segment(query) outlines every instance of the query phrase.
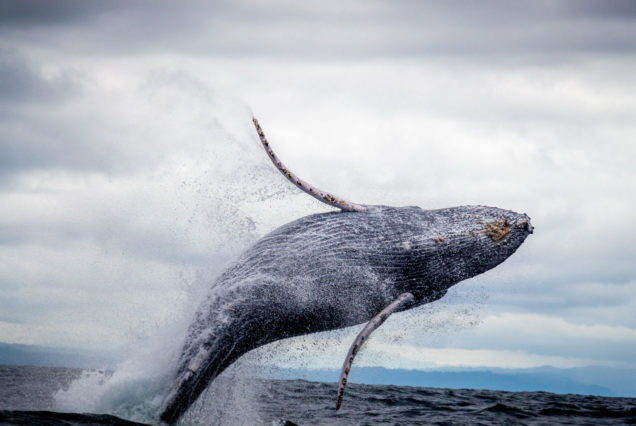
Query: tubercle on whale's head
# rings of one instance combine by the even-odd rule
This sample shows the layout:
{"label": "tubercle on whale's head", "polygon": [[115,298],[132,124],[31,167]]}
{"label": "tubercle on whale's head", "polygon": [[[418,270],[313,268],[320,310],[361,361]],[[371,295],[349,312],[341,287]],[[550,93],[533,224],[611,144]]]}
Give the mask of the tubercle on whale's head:
{"label": "tubercle on whale's head", "polygon": [[534,229],[528,216],[511,211],[493,207],[479,206],[462,206],[436,210],[423,210],[418,207],[407,207],[397,208],[381,207],[370,210],[388,217],[388,229],[398,230],[398,240],[393,243],[394,258],[399,272],[396,283],[400,292],[407,291],[412,292],[421,303],[434,300],[442,296],[450,286],[484,272],[503,262],[517,250]]}

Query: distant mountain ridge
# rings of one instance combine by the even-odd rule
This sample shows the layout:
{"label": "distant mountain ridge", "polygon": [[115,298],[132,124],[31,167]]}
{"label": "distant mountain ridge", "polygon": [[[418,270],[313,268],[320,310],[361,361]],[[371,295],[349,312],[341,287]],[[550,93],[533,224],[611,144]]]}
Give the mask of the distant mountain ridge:
{"label": "distant mountain ridge", "polygon": [[[349,376],[349,382],[370,384],[461,389],[484,389],[508,391],[541,391],[564,394],[569,393],[589,395],[628,397],[636,397],[636,369],[622,369],[607,367],[584,367],[564,369],[547,366],[527,369],[477,368],[449,368],[430,370],[391,369],[380,367],[354,367]],[[19,344],[0,343],[0,365],[27,365],[51,367],[96,368],[113,368],[119,360],[114,354],[81,349],[57,348]],[[282,379],[300,379],[323,382],[337,382],[339,375],[339,369],[299,369],[275,368],[267,366],[263,368],[261,376],[265,378]]]}
{"label": "distant mountain ridge", "polygon": [[[636,397],[636,370],[626,370],[603,367],[589,367],[565,369],[546,367],[527,369],[492,369],[488,368],[460,369],[454,371],[436,370],[417,370],[389,369],[381,367],[354,367],[349,375],[349,382],[368,384],[463,389],[483,389],[509,391],[542,391],[561,394],[571,393],[576,394],[622,397]],[[301,379],[324,382],[337,382],[340,370],[334,369],[303,370],[299,369],[275,369],[267,377],[282,379]]]}
{"label": "distant mountain ridge", "polygon": [[0,365],[26,365],[52,367],[100,368],[104,368],[113,367],[116,363],[116,357],[112,354],[86,350],[82,349],[60,348],[55,348],[32,345],[18,344],[12,344],[0,342]]}

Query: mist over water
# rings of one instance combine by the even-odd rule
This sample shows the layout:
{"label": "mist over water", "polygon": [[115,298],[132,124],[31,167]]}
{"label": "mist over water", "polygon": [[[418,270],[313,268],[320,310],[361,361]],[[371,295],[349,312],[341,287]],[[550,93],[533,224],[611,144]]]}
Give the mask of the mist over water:
{"label": "mist over water", "polygon": [[[186,131],[182,141],[168,141],[166,136],[159,135],[147,168],[136,174],[120,178],[116,187],[125,189],[125,197],[110,188],[116,216],[127,215],[126,226],[137,226],[140,233],[148,231],[151,237],[120,241],[123,263],[110,265],[119,275],[136,276],[137,270],[125,264],[126,258],[145,253],[149,257],[167,260],[173,282],[161,277],[171,296],[157,299],[148,320],[129,314],[127,341],[121,352],[121,360],[113,370],[86,371],[65,390],[61,390],[55,395],[56,409],[61,411],[106,413],[142,422],[154,421],[164,397],[171,387],[186,332],[195,312],[217,276],[244,250],[266,233],[298,217],[327,210],[325,206],[300,192],[279,175],[264,152],[253,128],[249,109],[236,100],[210,90],[194,95],[195,88],[182,84],[183,95],[173,89],[174,81],[152,94],[162,102],[170,102],[173,107],[175,126],[196,119],[204,133],[199,134]],[[358,328],[354,328],[278,341],[249,353],[213,382],[199,400],[186,414],[187,423],[196,423],[198,418],[218,423],[238,423],[239,418],[257,418],[259,413],[251,409],[258,387],[252,379],[257,370],[284,366],[306,368],[338,367]],[[486,299],[481,285],[474,285],[469,292],[450,292],[442,301],[394,316],[374,335],[386,344],[399,344],[408,329],[433,335],[469,327],[478,321],[478,307]],[[355,365],[384,365],[392,351],[374,351],[371,345],[362,350]],[[140,288],[153,289],[156,285],[153,274],[138,276]],[[117,232],[114,224],[110,232]]]}
{"label": "mist over water", "polygon": [[[160,259],[169,266],[170,272],[160,277],[169,295],[156,300],[147,319],[125,308],[122,313],[128,320],[124,334],[127,340],[120,351],[120,361],[113,369],[85,372],[66,389],[54,394],[56,411],[108,413],[138,421],[153,421],[165,395],[171,387],[186,332],[195,312],[217,276],[246,248],[264,234],[293,219],[307,214],[327,210],[317,202],[299,194],[295,188],[279,176],[264,153],[253,127],[250,109],[234,99],[178,81],[178,76],[163,75],[165,86],[153,81],[153,95],[159,103],[171,103],[173,127],[196,119],[204,133],[197,134],[184,129],[183,140],[168,140],[172,135],[156,135],[148,128],[137,129],[137,133],[149,132],[149,137],[158,137],[149,152],[148,163],[137,173],[122,176],[95,189],[98,193],[108,193],[109,197],[97,197],[113,206],[111,216],[124,219],[111,220],[110,232],[116,234],[119,224],[136,227],[139,235],[136,240],[110,241],[110,246],[121,251],[119,255],[106,261],[107,280],[118,276],[137,277],[136,287],[155,291],[157,283],[153,274],[139,275],[133,258],[139,256]],[[253,385],[244,384],[243,372],[256,367],[240,361],[224,374],[233,376],[230,387],[219,390],[214,384],[200,402],[191,411],[190,422],[197,412],[220,419],[234,414],[244,416]],[[104,299],[115,308],[125,303]],[[221,394],[225,402],[221,405],[215,404]],[[142,111],[138,115],[150,115],[152,111]]]}
{"label": "mist over water", "polygon": [[[206,134],[182,136],[187,140],[164,143],[160,139],[151,155],[154,165],[139,175],[126,176],[117,185],[127,188],[125,197],[113,194],[115,215],[125,214],[130,216],[127,222],[165,228],[151,233],[168,236],[155,242],[151,239],[123,242],[122,257],[133,256],[145,251],[151,256],[168,259],[174,281],[170,290],[172,298],[161,300],[154,306],[154,322],[130,316],[128,340],[121,352],[121,360],[112,371],[87,371],[68,388],[55,394],[56,410],[77,412],[103,412],[141,421],[151,421],[171,383],[186,331],[198,306],[214,280],[233,258],[261,235],[290,215],[301,215],[310,203],[297,203],[294,211],[285,214],[274,204],[289,200],[296,192],[278,177],[276,171],[270,167],[253,130],[250,110],[235,100],[223,97],[212,92],[196,97],[171,93],[169,87],[154,96],[172,100],[175,122],[193,114],[201,116]],[[138,278],[146,281],[137,285],[151,290],[156,285],[151,276]],[[111,271],[127,267],[112,262]],[[130,266],[125,273],[136,274]],[[187,105],[178,101],[186,99],[191,102]],[[192,105],[192,99],[200,103]]]}

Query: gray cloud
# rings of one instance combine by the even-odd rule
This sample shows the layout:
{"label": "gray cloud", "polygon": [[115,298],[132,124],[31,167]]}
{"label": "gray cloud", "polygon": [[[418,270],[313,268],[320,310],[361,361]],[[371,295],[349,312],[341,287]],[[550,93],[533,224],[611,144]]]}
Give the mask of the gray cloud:
{"label": "gray cloud", "polygon": [[[119,94],[114,98],[108,90],[96,83],[91,75],[59,66],[50,78],[44,76],[41,65],[15,49],[0,50],[0,110],[4,111],[0,118],[0,185],[14,185],[16,176],[33,170],[48,170],[83,173],[95,172],[112,176],[136,174],[140,169],[150,169],[163,160],[154,155],[161,151],[151,148],[161,146],[174,146],[175,151],[199,143],[201,136],[174,144],[176,140],[190,137],[181,133],[170,137],[155,130],[153,124],[158,118],[148,111],[138,112],[129,102],[137,97],[151,99],[177,85],[181,91],[194,95],[198,102],[212,106],[215,98],[205,84],[155,71],[148,72],[145,80],[139,81],[130,88],[131,92]],[[215,117],[206,116],[201,119],[209,125],[215,122]],[[119,104],[119,109],[104,106],[106,102]],[[146,118],[141,125],[137,120],[144,113]]]}
{"label": "gray cloud", "polygon": [[117,1],[101,1],[87,2],[79,0],[67,0],[63,2],[52,2],[44,0],[7,0],[0,3],[0,25],[19,27],[43,25],[62,25],[94,17],[105,11],[121,10],[129,2]]}
{"label": "gray cloud", "polygon": [[[468,336],[441,328],[450,337],[437,343],[473,349],[491,348],[573,356],[588,349],[598,358],[628,360],[634,344],[608,339],[603,333],[631,336],[635,298],[634,231],[630,223],[636,180],[633,170],[636,102],[634,2],[542,2],[246,2],[26,2],[3,2],[0,17],[0,171],[0,289],[0,339],[46,343],[118,345],[127,338],[123,329],[137,327],[149,318],[162,324],[197,304],[183,301],[205,288],[222,264],[260,235],[296,217],[322,208],[287,186],[263,156],[249,121],[250,111],[236,98],[248,100],[284,162],[305,179],[356,201],[432,208],[461,204],[488,204],[530,213],[537,231],[512,259],[472,283],[460,284],[447,302],[455,309],[472,302],[483,306],[455,319],[460,323],[478,322],[476,316],[513,318],[510,328],[494,322]],[[541,331],[563,325],[543,340]],[[489,305],[479,301],[490,293]]]}
{"label": "gray cloud", "polygon": [[45,78],[36,64],[21,55],[17,49],[0,48],[0,104],[12,104],[13,107],[16,102],[25,102],[29,101],[36,102],[60,102],[77,93],[79,86],[69,72],[49,78]]}
{"label": "gray cloud", "polygon": [[[544,58],[565,61],[582,54],[622,54],[634,52],[636,35],[634,5],[628,1],[593,2],[533,1],[511,3],[502,1],[474,2],[341,2],[299,3],[280,0],[275,2],[228,1],[176,3],[168,2],[65,2],[63,6],[48,2],[8,2],[0,22],[4,22],[4,35],[10,39],[47,41],[67,50],[88,53],[97,49],[114,54],[134,54],[140,51],[186,52],[209,55],[258,57],[264,55],[312,59],[337,58],[343,60],[384,57],[467,56],[474,58],[495,55],[507,60],[525,58],[540,61]],[[29,27],[28,38],[23,32]]]}
{"label": "gray cloud", "polygon": [[[10,111],[0,119],[0,165],[4,179],[9,179],[12,174],[35,169],[46,169],[92,171],[110,171],[118,165],[122,166],[127,163],[125,154],[117,154],[118,146],[112,143],[108,136],[92,131],[100,128],[95,122],[84,121],[83,125],[76,122],[72,124],[56,108],[44,108],[40,106],[32,110]],[[73,119],[80,121],[83,114],[79,112]]]}

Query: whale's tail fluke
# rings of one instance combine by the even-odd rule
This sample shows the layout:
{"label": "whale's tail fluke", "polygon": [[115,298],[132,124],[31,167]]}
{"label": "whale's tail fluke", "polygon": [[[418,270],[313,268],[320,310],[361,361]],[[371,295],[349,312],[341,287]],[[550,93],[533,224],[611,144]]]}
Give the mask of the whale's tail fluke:
{"label": "whale's tail fluke", "polygon": [[302,180],[289,170],[283,164],[273,151],[270,146],[256,118],[253,118],[253,122],[263,146],[268,154],[271,160],[280,172],[296,186],[306,193],[323,202],[329,205],[340,209],[344,211],[349,211],[364,212],[368,210],[366,206],[346,201],[319,189]]}

